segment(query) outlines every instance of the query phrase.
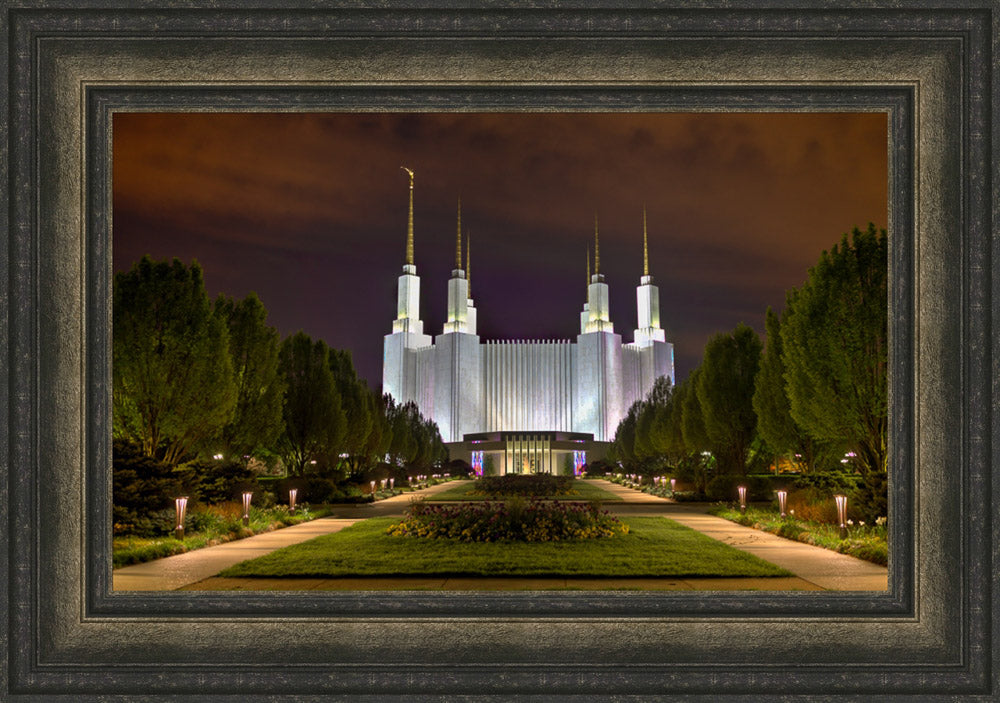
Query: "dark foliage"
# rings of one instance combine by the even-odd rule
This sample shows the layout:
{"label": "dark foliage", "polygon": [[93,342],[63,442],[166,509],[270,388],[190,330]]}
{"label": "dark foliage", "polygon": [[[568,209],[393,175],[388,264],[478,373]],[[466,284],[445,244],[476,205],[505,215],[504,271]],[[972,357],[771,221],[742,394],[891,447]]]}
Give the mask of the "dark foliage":
{"label": "dark foliage", "polygon": [[492,476],[484,477],[478,480],[470,493],[492,497],[518,496],[529,497],[537,497],[567,495],[572,492],[573,477],[547,474],[531,474],[527,475],[509,474],[502,476]]}

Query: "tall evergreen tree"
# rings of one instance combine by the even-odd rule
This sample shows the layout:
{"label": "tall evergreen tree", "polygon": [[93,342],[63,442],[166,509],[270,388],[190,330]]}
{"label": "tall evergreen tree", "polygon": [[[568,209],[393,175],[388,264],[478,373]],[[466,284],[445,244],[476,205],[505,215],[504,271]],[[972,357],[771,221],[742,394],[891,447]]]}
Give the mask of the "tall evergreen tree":
{"label": "tall evergreen tree", "polygon": [[757,420],[752,403],[755,379],[759,367],[762,345],[755,331],[741,322],[732,333],[716,335],[707,343],[696,390],[706,432],[716,452],[724,459],[728,473],[738,472],[745,475],[749,451],[755,435]]}
{"label": "tall evergreen tree", "polygon": [[284,410],[284,433],[281,443],[282,455],[290,474],[302,475],[313,461],[322,462],[328,470],[338,463],[343,438],[347,428],[347,420],[336,392],[329,364],[329,349],[320,339],[314,342],[303,331],[283,340],[279,355],[279,365],[286,387]]}
{"label": "tall evergreen tree", "polygon": [[781,331],[786,384],[792,419],[814,438],[845,444],[856,455],[852,463],[864,476],[875,501],[884,491],[887,462],[888,389],[887,380],[888,356],[888,248],[886,231],[869,224],[867,232],[854,228],[850,241],[845,233],[839,245],[824,253],[800,290],[789,299]]}
{"label": "tall evergreen tree", "polygon": [[231,420],[236,401],[236,389],[229,349],[229,336],[224,320],[214,315],[205,290],[201,267],[194,261],[189,268],[179,260],[156,262],[146,255],[130,270],[116,275],[113,288],[112,367],[113,431],[115,437],[135,442],[145,455],[174,465],[215,436]]}
{"label": "tall evergreen tree", "polygon": [[267,310],[257,296],[252,293],[239,302],[222,295],[215,300],[215,313],[227,323],[230,342],[229,347],[237,393],[234,415],[232,421],[222,428],[221,441],[227,453],[238,457],[250,456],[266,451],[276,451],[277,440],[283,429],[282,413],[284,386],[278,372],[279,338],[277,331],[266,325]]}

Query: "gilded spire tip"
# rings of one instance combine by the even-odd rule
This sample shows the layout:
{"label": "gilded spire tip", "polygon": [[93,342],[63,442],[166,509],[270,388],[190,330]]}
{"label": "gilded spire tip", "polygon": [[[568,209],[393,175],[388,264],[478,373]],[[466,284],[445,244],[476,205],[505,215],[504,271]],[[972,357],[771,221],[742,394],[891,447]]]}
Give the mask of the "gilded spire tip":
{"label": "gilded spire tip", "polygon": [[409,177],[409,208],[407,230],[406,255],[406,265],[412,266],[414,262],[413,225],[413,199],[414,171],[402,165],[401,169],[405,171]]}
{"label": "gilded spire tip", "polygon": [[599,275],[599,246],[598,223],[598,217],[595,212],[595,242],[594,265],[594,275]]}
{"label": "gilded spire tip", "polygon": [[461,197],[458,198],[457,223],[456,250],[456,256],[455,269],[462,269],[461,252],[462,245],[461,242]]}
{"label": "gilded spire tip", "polygon": [[643,262],[644,260],[643,273],[644,276],[649,276],[648,249],[647,224],[646,209],[644,204],[643,209]]}

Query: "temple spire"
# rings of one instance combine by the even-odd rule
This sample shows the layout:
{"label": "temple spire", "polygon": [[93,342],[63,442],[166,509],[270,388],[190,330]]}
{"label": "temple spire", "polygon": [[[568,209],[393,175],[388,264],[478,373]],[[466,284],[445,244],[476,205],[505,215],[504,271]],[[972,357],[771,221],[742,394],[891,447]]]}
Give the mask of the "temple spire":
{"label": "temple spire", "polygon": [[591,282],[590,263],[590,258],[589,243],[587,246],[587,262],[586,266],[587,270],[587,285],[588,288]]}
{"label": "temple spire", "polygon": [[643,273],[644,276],[649,276],[648,251],[647,224],[645,204],[643,210],[643,262],[644,260]]}
{"label": "temple spire", "polygon": [[465,271],[466,269],[467,292],[467,297],[471,300],[471,263],[470,259],[471,239],[469,231],[467,229],[466,236],[466,264]]}
{"label": "temple spire", "polygon": [[598,218],[595,213],[595,244],[594,267],[594,275],[599,275],[599,250],[598,227]]}
{"label": "temple spire", "polygon": [[461,200],[459,196],[458,202],[457,221],[456,250],[456,254],[455,269],[462,269],[461,252],[462,247],[461,240]]}
{"label": "temple spire", "polygon": [[409,209],[407,229],[406,258],[405,265],[413,265],[414,261],[413,226],[413,199],[414,177],[414,172],[406,167],[401,166],[401,169],[405,171],[409,177]]}

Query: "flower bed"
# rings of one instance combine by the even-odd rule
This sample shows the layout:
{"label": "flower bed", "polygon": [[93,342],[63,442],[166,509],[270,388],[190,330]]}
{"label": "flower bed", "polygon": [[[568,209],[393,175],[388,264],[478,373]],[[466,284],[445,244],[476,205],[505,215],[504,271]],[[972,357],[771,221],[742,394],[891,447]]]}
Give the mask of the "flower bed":
{"label": "flower bed", "polygon": [[510,474],[502,476],[488,476],[477,480],[469,494],[488,496],[492,498],[502,498],[511,496],[538,497],[568,495],[573,492],[573,484],[574,478],[570,476],[557,476],[549,474],[531,474],[525,475]]}
{"label": "flower bed", "polygon": [[419,502],[411,504],[403,521],[389,527],[386,533],[393,536],[454,539],[465,542],[498,542],[502,541],[539,542],[602,538],[626,534],[629,527],[596,504],[541,502],[514,498],[505,502],[463,503],[452,505],[429,505]]}

